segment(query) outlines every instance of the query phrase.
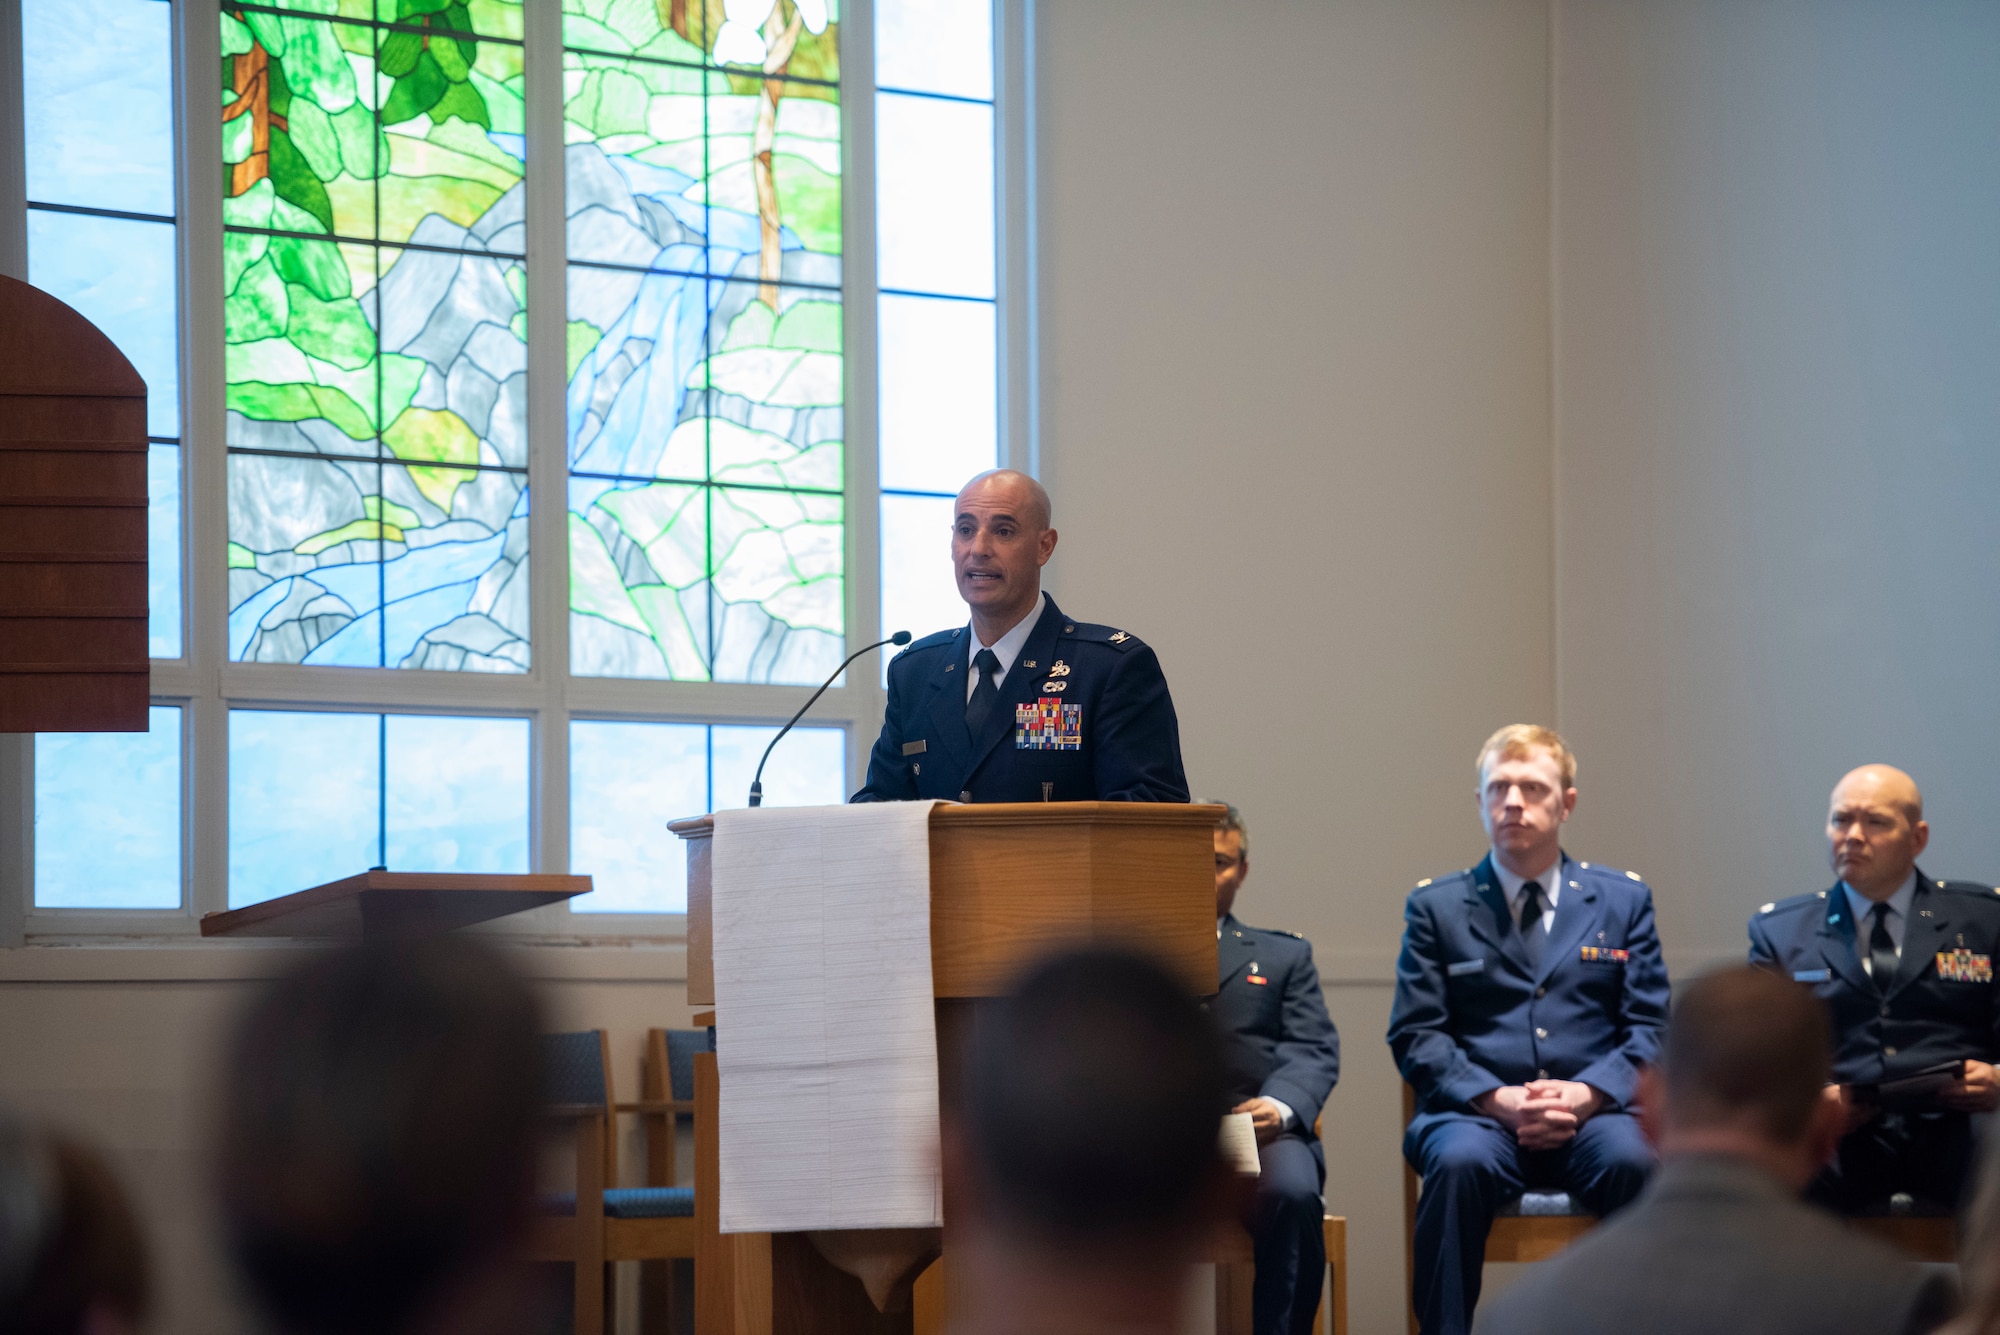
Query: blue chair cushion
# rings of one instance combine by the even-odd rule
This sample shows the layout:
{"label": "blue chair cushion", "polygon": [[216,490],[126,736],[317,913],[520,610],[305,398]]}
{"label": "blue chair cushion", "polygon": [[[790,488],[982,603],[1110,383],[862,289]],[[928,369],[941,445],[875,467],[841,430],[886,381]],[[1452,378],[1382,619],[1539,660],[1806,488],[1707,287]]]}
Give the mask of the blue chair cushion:
{"label": "blue chair cushion", "polygon": [[1590,1213],[1565,1192],[1545,1192],[1529,1191],[1515,1201],[1502,1206],[1495,1214],[1499,1217],[1563,1217],[1586,1216]]}
{"label": "blue chair cushion", "polygon": [[[694,1213],[694,1190],[686,1187],[612,1188],[604,1193],[604,1212],[607,1217],[621,1219],[692,1217]],[[573,1216],[575,1212],[575,1194],[568,1192],[543,1194],[538,1201],[539,1212],[548,1215]]]}

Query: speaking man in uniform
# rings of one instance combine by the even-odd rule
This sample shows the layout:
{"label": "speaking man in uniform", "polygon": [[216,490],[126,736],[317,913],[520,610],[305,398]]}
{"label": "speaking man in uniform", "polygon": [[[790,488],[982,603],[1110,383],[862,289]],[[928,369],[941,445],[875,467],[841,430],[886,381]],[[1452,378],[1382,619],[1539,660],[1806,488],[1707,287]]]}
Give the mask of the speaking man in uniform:
{"label": "speaking man in uniform", "polygon": [[1064,614],[1040,588],[1040,572],[1057,547],[1048,494],[1033,477],[1003,468],[974,477],[957,496],[951,546],[958,591],[970,609],[970,625],[929,635],[913,643],[889,664],[886,717],[856,801],[940,798],[964,802],[1189,801],[1172,699],[1154,652],[1126,630],[1074,620]]}
{"label": "speaking man in uniform", "polygon": [[1257,1335],[1304,1335],[1312,1329],[1325,1271],[1322,1195],[1325,1157],[1313,1125],[1339,1074],[1339,1044],[1307,941],[1295,933],[1248,927],[1231,912],[1248,870],[1247,830],[1239,811],[1232,805],[1214,833],[1219,988],[1208,1009],[1227,1038],[1233,1111],[1252,1115],[1259,1144],[1260,1171],[1250,1222],[1254,1243],[1253,1328]]}
{"label": "speaking man in uniform", "polygon": [[[1919,790],[1909,775],[1886,765],[1868,765],[1846,774],[1832,792],[1827,828],[1835,886],[1764,905],[1749,921],[1750,960],[1810,985],[1832,1011],[1835,1037],[1834,1081],[1824,1095],[1844,1107],[1846,1132],[1832,1161],[1811,1187],[1811,1197],[1843,1213],[1954,1212],[1970,1175],[1975,1136],[1969,1115],[2000,1108],[2000,1080],[1993,1063],[2000,1050],[2000,993],[1993,984],[1993,960],[2000,951],[2000,893],[1984,884],[1931,880],[1915,865],[1930,837]],[[1887,1083],[1913,1077],[1916,1088],[1899,1089]]]}
{"label": "speaking man in uniform", "polygon": [[1491,851],[1474,869],[1423,882],[1410,894],[1388,1040],[1402,1075],[1415,1089],[1419,1107],[1405,1135],[1404,1155],[1424,1179],[1415,1222],[1413,1300],[1426,1335],[1458,1335],[1468,1329],[1478,1296],[1486,1235],[1497,1209],[1530,1188],[1564,1190],[1593,1213],[1607,1214],[1638,1194],[1653,1158],[1632,1110],[1641,1066],[1655,1060],[1670,995],[1648,888],[1636,874],[1570,859],[1559,836],[1576,803],[1575,760],[1562,738],[1546,727],[1515,725],[1496,731],[1478,753],[1479,803]]}

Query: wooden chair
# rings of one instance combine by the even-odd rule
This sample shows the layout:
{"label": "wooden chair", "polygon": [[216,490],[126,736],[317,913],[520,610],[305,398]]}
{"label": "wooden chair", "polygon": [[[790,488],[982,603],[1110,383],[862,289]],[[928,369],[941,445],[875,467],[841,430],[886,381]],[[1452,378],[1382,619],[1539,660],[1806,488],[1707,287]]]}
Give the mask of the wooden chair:
{"label": "wooden chair", "polygon": [[[1252,1238],[1241,1226],[1232,1226],[1216,1240],[1211,1258],[1215,1264],[1215,1335],[1250,1335],[1255,1266]],[[1323,1297],[1312,1325],[1322,1335],[1348,1335],[1346,1220],[1344,1216],[1324,1215],[1322,1221],[1322,1237],[1330,1278],[1330,1294]],[[1315,1121],[1315,1135],[1320,1136],[1324,1113]]]}
{"label": "wooden chair", "polygon": [[[680,1131],[692,1128],[694,1088],[693,1067],[695,1054],[713,1050],[711,1029],[670,1030],[657,1028],[648,1031],[641,1069],[641,1098],[647,1105],[686,1105],[687,1111],[641,1113],[646,1145],[646,1187],[677,1188],[677,1150]],[[642,1262],[640,1288],[640,1322],[643,1335],[666,1335],[674,1329],[677,1284],[675,1262],[693,1260],[692,1248],[663,1258],[650,1254]],[[666,1244],[678,1245],[677,1237]]]}
{"label": "wooden chair", "polygon": [[[1495,1218],[1486,1241],[1484,1260],[1489,1263],[1524,1263],[1545,1260],[1556,1255],[1595,1226],[1598,1220],[1563,1192],[1529,1192],[1502,1208]],[[1410,1301],[1407,1324],[1411,1335],[1417,1335],[1418,1323],[1410,1287],[1414,1279],[1414,1223],[1422,1180],[1405,1159],[1404,1192],[1406,1256],[1406,1299]],[[1406,1082],[1403,1087],[1403,1111],[1405,1128],[1416,1115],[1415,1090]]]}
{"label": "wooden chair", "polygon": [[[649,1123],[647,1187],[617,1188],[615,1120],[619,1113],[636,1113],[667,1126],[669,1154],[674,1117],[693,1112],[694,1101],[652,1098],[624,1104],[613,1101],[607,1034],[595,1030],[543,1036],[543,1057],[548,1116],[573,1126],[575,1142],[574,1191],[545,1197],[530,1248],[531,1259],[569,1264],[574,1268],[573,1335],[604,1335],[611,1261],[693,1258],[696,1234],[693,1189],[671,1185],[671,1157],[662,1170]],[[663,1170],[669,1179],[665,1185],[650,1185]],[[664,1051],[656,1069],[667,1070]]]}
{"label": "wooden chair", "polygon": [[1958,1255],[1956,1220],[1950,1216],[1908,1215],[1907,1216],[1853,1217],[1846,1221],[1853,1229],[1873,1235],[1924,1262],[1957,1263]]}

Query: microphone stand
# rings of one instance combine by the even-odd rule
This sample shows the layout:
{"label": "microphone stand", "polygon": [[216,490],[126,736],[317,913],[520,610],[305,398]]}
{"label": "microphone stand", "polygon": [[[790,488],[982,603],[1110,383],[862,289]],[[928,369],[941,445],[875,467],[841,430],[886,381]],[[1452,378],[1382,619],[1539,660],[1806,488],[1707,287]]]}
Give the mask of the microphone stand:
{"label": "microphone stand", "polygon": [[763,794],[761,776],[764,766],[776,744],[787,734],[811,706],[855,660],[874,650],[889,645],[903,646],[910,643],[912,636],[908,630],[900,630],[887,638],[864,647],[849,656],[809,698],[771,740],[761,758],[749,790],[748,805],[752,808],[760,808]]}

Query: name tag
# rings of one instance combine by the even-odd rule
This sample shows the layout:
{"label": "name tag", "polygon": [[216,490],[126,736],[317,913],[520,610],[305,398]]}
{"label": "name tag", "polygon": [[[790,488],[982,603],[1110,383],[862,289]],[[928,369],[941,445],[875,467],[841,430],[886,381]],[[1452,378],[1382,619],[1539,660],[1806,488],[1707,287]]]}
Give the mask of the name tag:
{"label": "name tag", "polygon": [[911,742],[907,742],[902,745],[901,752],[905,757],[925,753],[927,749],[927,740],[918,740]]}
{"label": "name tag", "polygon": [[1453,977],[1478,973],[1483,971],[1485,962],[1483,958],[1448,964],[1446,974]]}
{"label": "name tag", "polygon": [[1828,981],[1832,975],[1830,969],[1823,968],[1808,970],[1798,970],[1793,972],[1792,976],[1795,982],[1804,983],[1818,983]]}

